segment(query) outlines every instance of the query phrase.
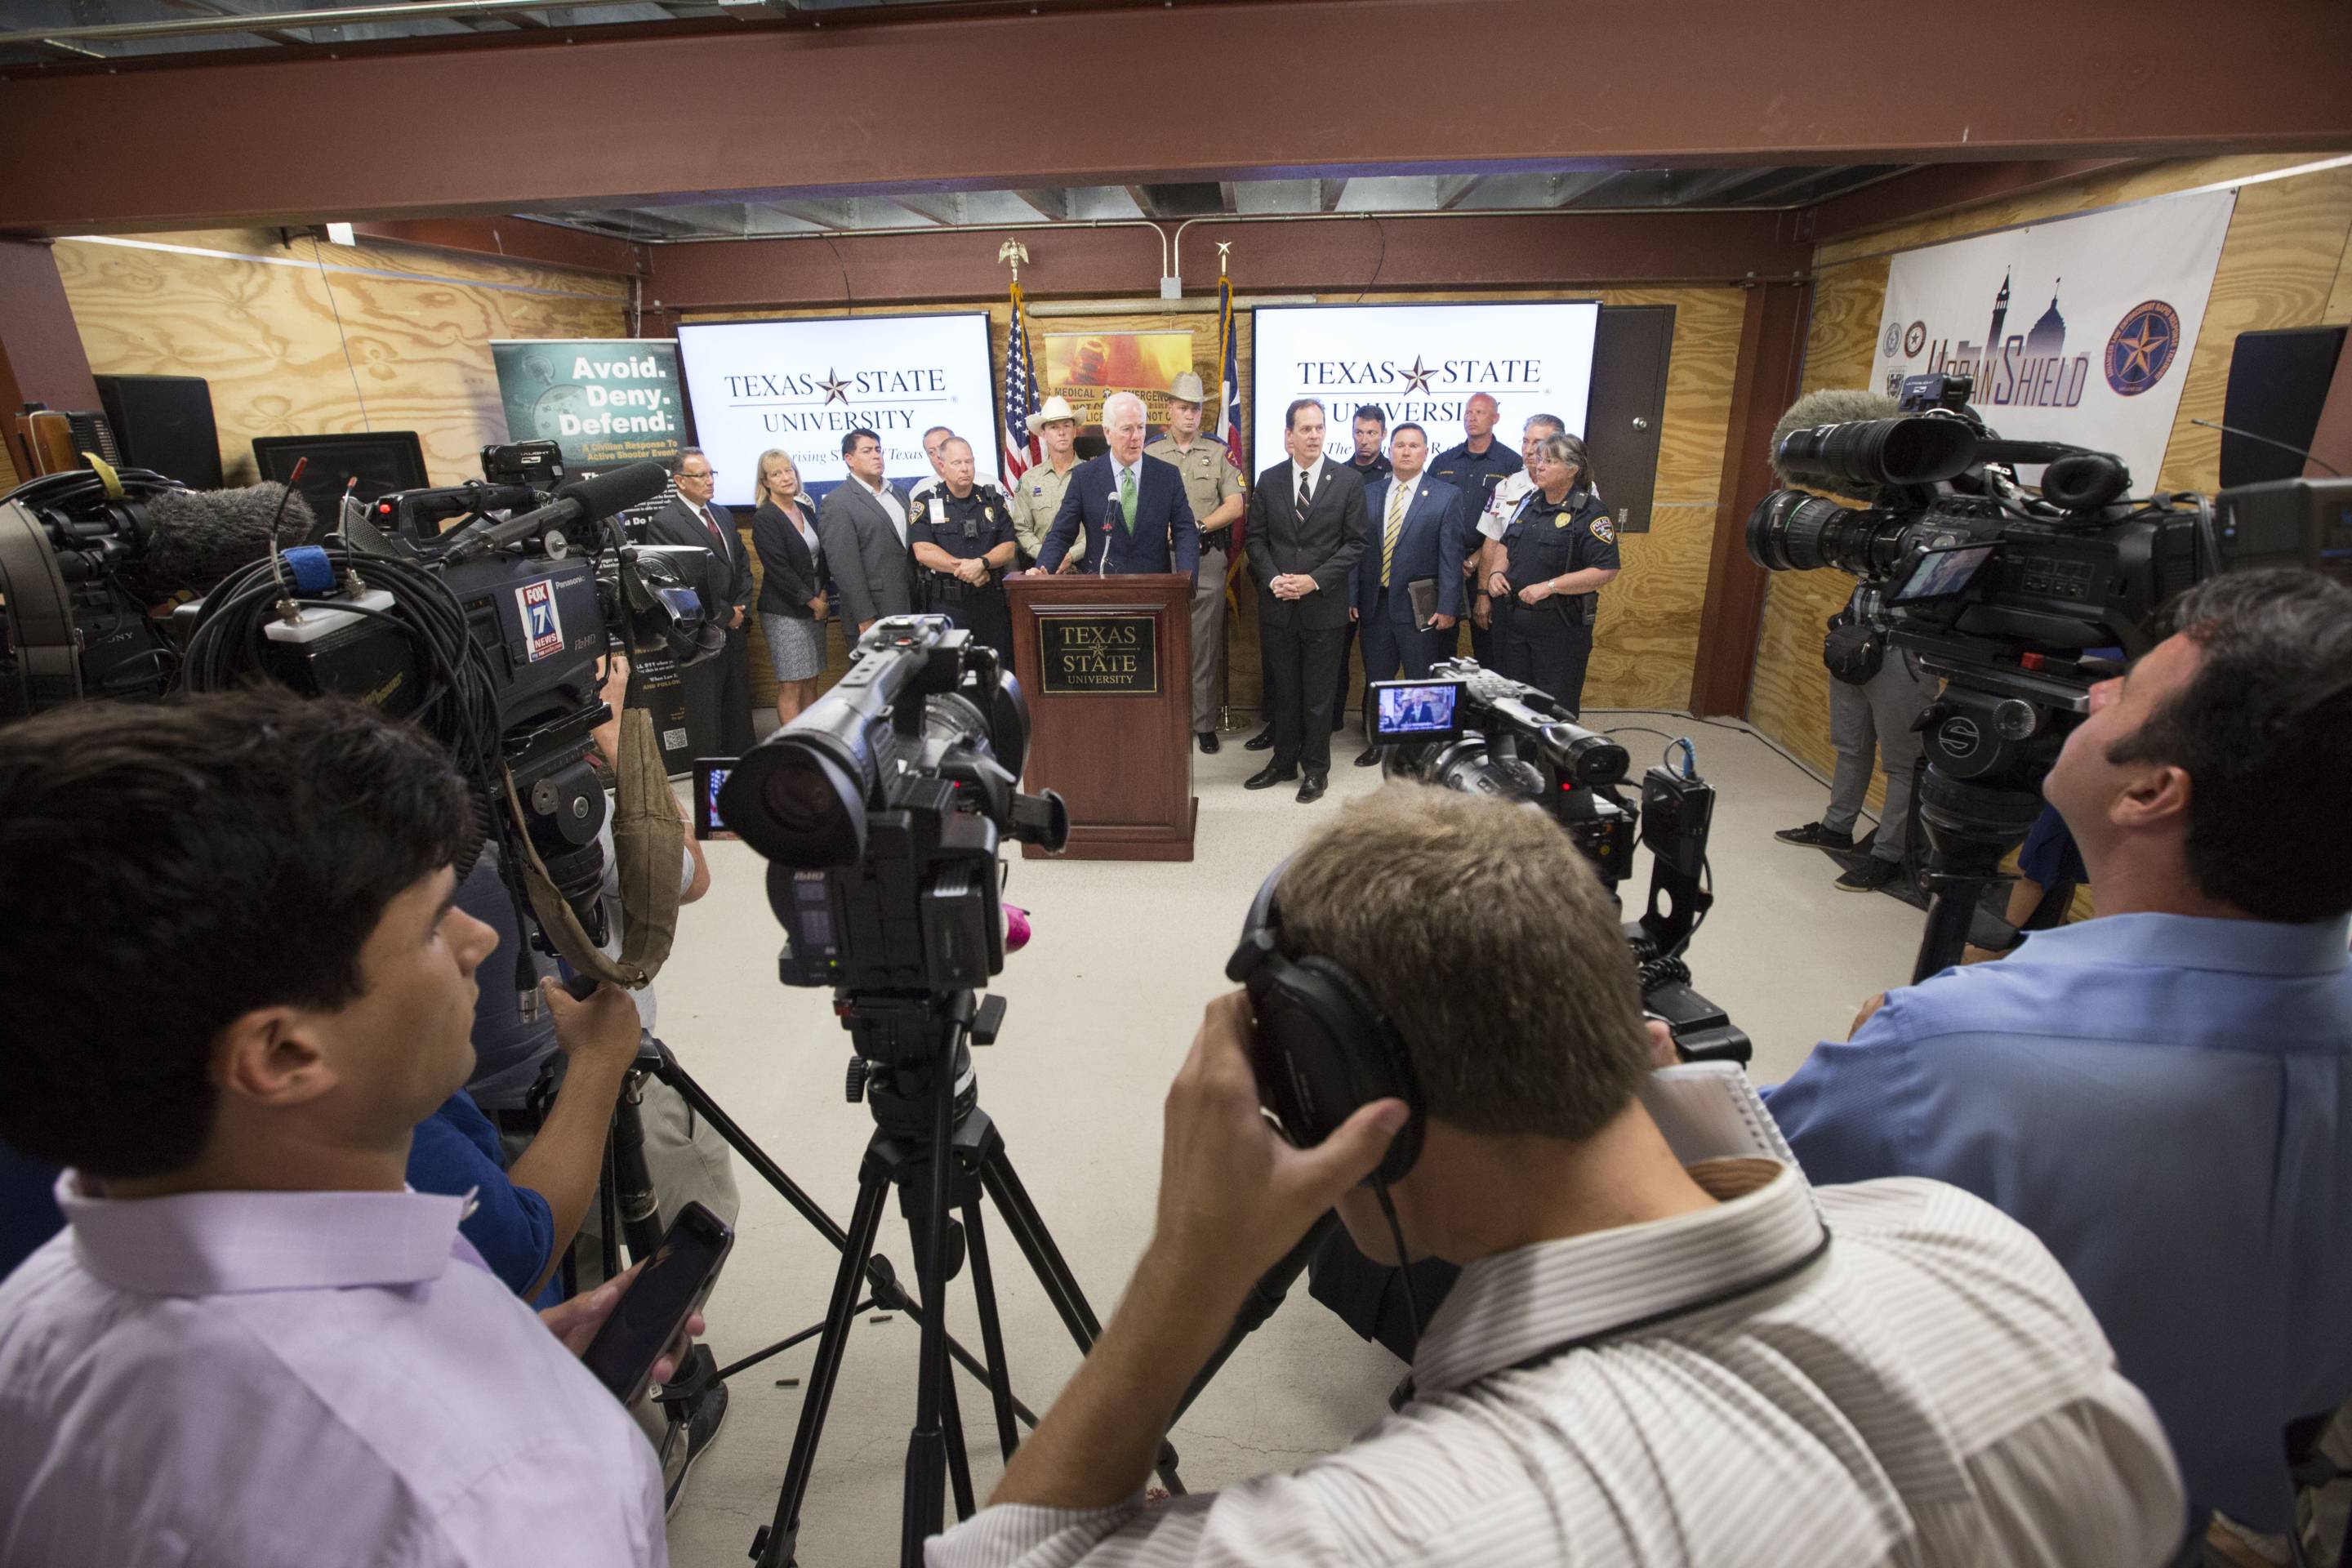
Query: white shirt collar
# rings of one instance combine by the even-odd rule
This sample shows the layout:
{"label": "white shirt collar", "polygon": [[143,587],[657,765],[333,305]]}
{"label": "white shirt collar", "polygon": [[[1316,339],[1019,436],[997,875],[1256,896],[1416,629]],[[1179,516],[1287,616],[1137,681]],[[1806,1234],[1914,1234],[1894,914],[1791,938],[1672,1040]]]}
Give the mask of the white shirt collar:
{"label": "white shirt collar", "polygon": [[75,1172],[61,1173],[54,1191],[85,1268],[117,1289],[150,1295],[185,1296],[416,1283],[438,1278],[453,1257],[474,1258],[457,1229],[471,1198],[403,1191],[205,1191],[128,1200],[84,1195]]}
{"label": "white shirt collar", "polygon": [[1412,1366],[1415,1385],[1422,1397],[1459,1388],[1553,1346],[1700,1301],[1796,1264],[1820,1245],[1825,1234],[1804,1178],[1792,1167],[1760,1159],[1709,1161],[1690,1168],[1693,1177],[1721,1201],[1717,1206],[1668,1219],[1539,1243],[1474,1261],[1466,1267],[1420,1342]]}
{"label": "white shirt collar", "polygon": [[1294,471],[1290,484],[1291,493],[1296,494],[1302,478],[1307,480],[1311,494],[1319,478],[1320,459],[1314,465],[1303,468],[1294,458],[1290,465]]}

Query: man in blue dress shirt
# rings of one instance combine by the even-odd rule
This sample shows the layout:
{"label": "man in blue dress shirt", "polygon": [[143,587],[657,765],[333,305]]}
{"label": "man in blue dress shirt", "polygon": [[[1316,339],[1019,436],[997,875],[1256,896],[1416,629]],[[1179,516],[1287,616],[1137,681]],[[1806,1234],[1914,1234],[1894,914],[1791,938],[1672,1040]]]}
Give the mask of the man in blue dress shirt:
{"label": "man in blue dress shirt", "polygon": [[2352,841],[2338,793],[2352,770],[2352,589],[2308,573],[2259,572],[2222,577],[2190,592],[2171,615],[2178,632],[2138,661],[2126,679],[2102,683],[2043,786],[2080,845],[2099,918],[2030,936],[2021,952],[1891,993],[1845,1044],[1825,1043],[1767,1101],[1816,1184],[1907,1174],[1938,1178],[1986,1197],[2032,1229],[2065,1266],[2105,1327],[2124,1373],[2146,1392],[2167,1426],[2193,1504],[2271,1533],[2290,1529],[2294,1510],[2281,1429],[2352,1397]]}

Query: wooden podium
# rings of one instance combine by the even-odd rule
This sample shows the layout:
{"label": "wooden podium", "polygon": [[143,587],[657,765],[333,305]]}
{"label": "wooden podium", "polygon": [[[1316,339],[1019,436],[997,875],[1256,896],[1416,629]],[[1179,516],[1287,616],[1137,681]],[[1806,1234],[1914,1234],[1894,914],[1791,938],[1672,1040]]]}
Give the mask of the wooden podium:
{"label": "wooden podium", "polygon": [[[1017,674],[1033,724],[1024,787],[1057,790],[1067,803],[1071,826],[1066,855],[1076,858],[1191,860],[1198,805],[1192,787],[1191,578],[1181,574],[1089,575],[1076,574],[1009,579]],[[1023,848],[1027,858],[1046,853],[1033,844]]]}

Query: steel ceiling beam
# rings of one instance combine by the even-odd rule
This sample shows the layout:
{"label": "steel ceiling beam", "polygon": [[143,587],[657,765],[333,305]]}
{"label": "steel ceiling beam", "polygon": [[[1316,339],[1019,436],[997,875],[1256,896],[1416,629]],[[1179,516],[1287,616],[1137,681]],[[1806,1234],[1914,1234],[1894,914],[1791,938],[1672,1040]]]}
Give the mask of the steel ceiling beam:
{"label": "steel ceiling beam", "polygon": [[[1446,0],[1204,0],[1179,7],[1045,5],[885,6],[758,19],[548,29],[77,66],[0,68],[0,144],[43,147],[0,188],[0,232],[66,232],[605,207],[678,199],[683,179],[719,200],[824,199],[925,192],[1384,175],[1462,175],[1615,167],[1761,168],[2338,150],[2352,145],[2352,95],[2341,91],[2342,60],[2352,57],[2352,7],[2338,0],[2272,0],[2258,28],[2209,0],[1983,0],[1974,7],[1916,7],[1889,29],[1875,0],[1816,0],[1802,29],[1748,0],[1692,0],[1671,30],[1633,7],[1579,14],[1579,48],[1641,91],[1494,94],[1490,66],[1472,51],[1430,50],[1428,37],[1456,24]],[[1182,136],[1135,109],[1120,72],[1065,73],[1056,110],[1089,130],[1081,139],[1044,137],[1024,96],[972,90],[957,98],[954,135],[874,88],[877,81],[1003,81],[1043,58],[1218,58],[1188,96]],[[530,116],[414,115],[391,137],[351,104],[499,103],[520,82],[538,102],[638,105],[627,134],[551,136]],[[1922,69],[1921,61],[1976,58],[1995,37],[2032,37],[2041,58],[2101,59],[2100,70],[2056,73],[2025,91],[2005,72]],[[370,21],[530,8],[504,0],[415,0],[337,8],[338,20]],[[1481,25],[1499,37],[1536,37],[1557,26],[1557,0],[1486,0]],[[798,118],[776,136],[742,135],[741,105],[761,100],[778,79],[795,81]],[[1417,94],[1391,113],[1362,115],[1360,85],[1413,58]],[[1788,82],[1818,80],[1822,37],[1843,39],[1838,88],[1789,99]],[[222,16],[187,24],[248,28],[249,19]]]}
{"label": "steel ceiling beam", "polygon": [[1069,192],[1064,189],[1030,188],[1012,191],[1008,194],[1046,219],[1053,221],[1066,221],[1070,217],[1071,205]]}
{"label": "steel ceiling beam", "polygon": [[1482,174],[1440,177],[1434,184],[1433,211],[1453,211],[1485,182],[1486,176]]}

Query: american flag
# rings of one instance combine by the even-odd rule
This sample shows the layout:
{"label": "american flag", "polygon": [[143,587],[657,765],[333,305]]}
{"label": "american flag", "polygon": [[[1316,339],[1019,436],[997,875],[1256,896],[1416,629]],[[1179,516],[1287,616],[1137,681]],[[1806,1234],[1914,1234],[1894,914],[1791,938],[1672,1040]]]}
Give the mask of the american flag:
{"label": "american flag", "polygon": [[1042,447],[1028,424],[1041,408],[1033,372],[1034,360],[1022,289],[1016,280],[1011,288],[1011,318],[1003,398],[1005,472],[1009,484],[1016,484],[1027,468],[1042,460]]}

